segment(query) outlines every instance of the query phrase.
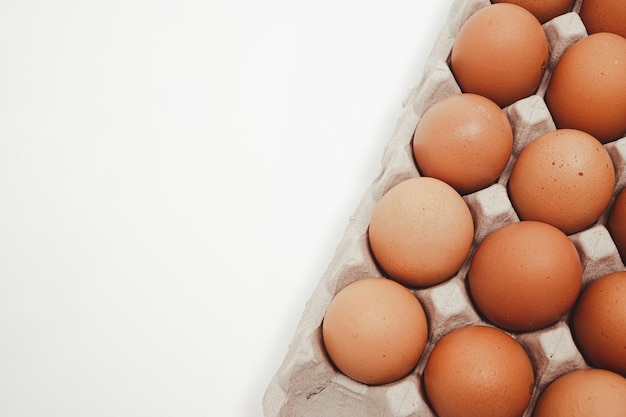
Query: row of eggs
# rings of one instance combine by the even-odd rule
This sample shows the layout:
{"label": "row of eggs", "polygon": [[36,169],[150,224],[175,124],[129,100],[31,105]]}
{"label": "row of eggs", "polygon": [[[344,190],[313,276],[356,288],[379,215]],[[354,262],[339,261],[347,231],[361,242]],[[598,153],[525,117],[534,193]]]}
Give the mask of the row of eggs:
{"label": "row of eggs", "polygon": [[[534,378],[532,366],[523,348],[499,328],[517,333],[540,329],[556,322],[579,300],[575,323],[582,350],[607,369],[626,374],[623,355],[596,351],[598,327],[612,343],[622,343],[620,327],[597,326],[599,310],[607,301],[606,294],[626,299],[626,273],[609,274],[580,296],[582,270],[578,253],[567,235],[589,228],[608,207],[615,189],[615,172],[611,158],[602,144],[619,139],[626,130],[626,39],[610,32],[587,36],[569,49],[553,69],[545,98],[558,129],[533,140],[516,159],[507,182],[509,197],[521,221],[502,227],[485,238],[473,254],[469,254],[474,240],[474,220],[462,196],[494,184],[512,158],[513,132],[502,108],[535,92],[547,65],[548,49],[541,23],[523,8],[494,4],[475,13],[462,27],[448,60],[463,93],[440,100],[424,113],[414,133],[413,148],[416,165],[423,176],[401,182],[388,191],[378,203],[368,229],[372,256],[391,279],[361,279],[338,292],[327,309],[322,329],[325,348],[333,363],[345,374],[365,384],[384,384],[401,378],[417,365],[428,339],[428,321],[422,306],[408,288],[423,288],[439,284],[454,275],[470,255],[472,261],[466,281],[476,307],[495,327],[471,326],[455,330],[438,342],[424,370],[424,382],[431,405],[440,417],[454,414],[468,405],[451,400],[450,392],[471,390],[469,384],[506,385],[513,397],[497,402],[507,409],[492,415],[520,416],[530,401]],[[498,376],[453,387],[460,345],[467,351],[469,346],[507,371]],[[532,75],[531,86],[520,89],[510,66],[501,85],[485,64],[501,69],[507,66],[505,50],[517,68],[536,68],[518,76]],[[480,52],[487,45],[504,41],[496,35],[510,29],[513,36],[536,45],[519,50],[506,39],[504,50]],[[624,398],[626,383],[619,375],[597,369],[603,379],[619,389],[608,396],[614,399]],[[493,409],[495,403],[489,399],[476,409]],[[597,376],[588,374],[583,379],[588,382]]]}

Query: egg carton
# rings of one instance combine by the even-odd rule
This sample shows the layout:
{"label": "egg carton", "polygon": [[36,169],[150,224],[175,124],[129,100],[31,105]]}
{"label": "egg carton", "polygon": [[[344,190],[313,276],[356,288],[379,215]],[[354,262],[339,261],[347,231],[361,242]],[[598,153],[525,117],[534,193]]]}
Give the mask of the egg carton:
{"label": "egg carton", "polygon": [[[491,4],[489,0],[456,0],[451,7],[446,24],[438,36],[426,63],[421,80],[409,93],[403,103],[403,111],[383,154],[381,170],[366,192],[350,219],[332,260],[306,305],[283,362],[270,382],[263,399],[264,417],[317,417],[322,416],[437,417],[429,406],[423,387],[422,373],[434,345],[451,330],[472,324],[487,324],[473,306],[468,293],[465,280],[472,254],[485,237],[496,229],[519,219],[508,197],[506,186],[513,165],[520,152],[528,143],[542,134],[556,129],[543,97],[555,64],[569,47],[588,34],[579,16],[581,0],[576,1],[571,11],[544,24],[550,50],[548,66],[536,93],[503,109],[513,126],[514,142],[512,154],[506,167],[496,183],[484,189],[463,197],[472,212],[475,224],[475,236],[469,258],[455,276],[441,284],[428,288],[411,290],[424,306],[429,322],[429,339],[423,355],[414,371],[396,382],[378,386],[370,386],[354,381],[337,370],[326,355],[321,337],[321,325],[328,305],[337,292],[353,281],[364,278],[386,276],[373,259],[368,242],[368,225],[377,203],[388,190],[403,180],[419,176],[412,153],[412,135],[421,116],[432,104],[447,96],[461,92],[449,68],[450,51],[461,25],[476,11]],[[536,377],[533,395],[524,417],[530,417],[538,396],[551,381],[570,371],[589,367],[575,345],[568,323],[569,313],[554,325],[538,331],[523,333],[508,333],[524,347],[532,362]],[[569,237],[579,253],[583,268],[583,287],[607,273],[626,269],[605,225],[608,215],[608,208],[594,225]],[[612,158],[616,171],[616,185],[613,198],[626,186],[626,137],[604,145]]]}

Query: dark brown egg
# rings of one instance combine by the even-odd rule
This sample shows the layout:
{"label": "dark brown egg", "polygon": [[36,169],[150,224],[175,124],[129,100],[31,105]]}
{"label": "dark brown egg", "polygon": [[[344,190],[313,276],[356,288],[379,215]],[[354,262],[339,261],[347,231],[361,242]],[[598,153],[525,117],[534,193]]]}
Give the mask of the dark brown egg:
{"label": "dark brown egg", "polygon": [[626,376],[626,272],[621,271],[609,274],[598,279],[590,284],[582,293],[575,309],[572,320],[572,329],[577,344],[583,355],[593,366],[610,370]]}
{"label": "dark brown egg", "polygon": [[533,417],[621,417],[626,416],[626,379],[617,374],[605,370],[595,369],[584,369],[570,372],[553,381],[543,392],[536,405]]}
{"label": "dark brown egg", "polygon": [[479,94],[492,100],[502,107],[533,94],[539,85],[548,62],[548,44],[546,35],[540,23],[534,15],[522,7],[507,3],[488,5],[474,13],[461,27],[451,51],[450,66],[456,80],[463,92]]}
{"label": "dark brown egg", "polygon": [[626,189],[621,190],[611,206],[610,214],[608,220],[607,227],[623,261],[626,260]]}
{"label": "dark brown egg", "polygon": [[626,132],[626,39],[616,34],[603,32],[589,35],[576,43],[566,51],[556,65],[549,82],[545,97],[546,103],[557,127],[562,128],[570,128],[585,131],[604,143],[621,138]]}
{"label": "dark brown egg", "polygon": [[579,293],[582,280],[582,266],[576,248],[566,235],[556,228],[544,223],[532,221],[524,221],[509,224],[493,232],[484,239],[477,249],[472,259],[468,275],[468,281],[471,297],[478,309],[489,320],[498,326],[513,331],[531,331],[543,328],[558,321],[573,305]]}
{"label": "dark brown egg", "polygon": [[443,337],[434,347],[428,359],[424,372],[424,387],[429,401],[438,417],[520,417],[530,402],[534,381],[534,371],[529,358],[522,346],[509,335],[501,330],[485,326],[469,326],[454,330]]}
{"label": "dark brown egg", "polygon": [[492,3],[510,3],[518,5],[530,11],[542,24],[556,17],[568,12],[571,8],[574,2],[573,0],[492,0]]}
{"label": "dark brown egg", "polygon": [[589,34],[601,32],[609,32],[617,34],[626,38],[626,2],[623,0],[584,0],[581,5],[580,16]]}

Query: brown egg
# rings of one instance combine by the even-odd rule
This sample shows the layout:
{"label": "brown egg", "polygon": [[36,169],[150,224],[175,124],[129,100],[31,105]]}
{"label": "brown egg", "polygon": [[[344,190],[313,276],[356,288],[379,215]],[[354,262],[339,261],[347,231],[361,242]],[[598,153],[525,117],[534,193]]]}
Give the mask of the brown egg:
{"label": "brown egg", "polygon": [[428,327],[425,313],[418,299],[406,288],[394,281],[384,278],[366,278],[354,282],[345,287],[337,293],[328,306],[322,325],[322,335],[325,348],[332,362],[346,375],[359,382],[374,385],[389,383],[405,376],[413,370],[423,353],[428,338]]}
{"label": "brown egg", "polygon": [[573,306],[580,291],[582,280],[582,266],[577,250],[571,241],[558,229],[545,223],[530,221],[523,221],[506,225],[488,235],[481,243],[473,256],[467,278],[471,297],[479,311],[490,321],[500,327],[513,331],[534,331],[555,323]]}
{"label": "brown egg", "polygon": [[542,24],[556,17],[569,12],[574,2],[573,0],[492,0],[491,3],[509,3],[518,5],[530,11]]}
{"label": "brown egg", "polygon": [[623,189],[618,195],[612,205],[607,223],[607,227],[623,261],[626,262],[626,189]]}
{"label": "brown egg", "polygon": [[584,0],[579,13],[582,20],[589,34],[601,32],[610,32],[626,37],[626,2],[623,0]]}
{"label": "brown egg", "polygon": [[468,256],[473,239],[474,227],[472,215],[465,201],[451,186],[440,180],[428,177],[419,177],[403,181],[390,189],[379,201],[372,216],[369,227],[369,241],[374,258],[388,275],[406,285],[420,287],[437,284],[453,276],[460,268]]}
{"label": "brown egg", "polygon": [[507,106],[520,99],[530,96],[536,91],[548,62],[548,42],[544,31],[540,23],[534,15],[522,7],[512,4],[502,3],[487,6],[477,11],[463,24],[452,47],[450,62],[451,69],[458,84],[463,92],[480,94],[492,100],[502,107]]}
{"label": "brown egg", "polygon": [[520,417],[530,402],[534,382],[534,371],[528,356],[522,346],[510,336],[501,330],[485,326],[469,326],[454,330],[442,338],[434,347],[427,361],[424,372],[424,386],[428,400],[438,417]]}
{"label": "brown egg", "polygon": [[467,194],[484,188],[495,182],[505,167],[511,154],[513,139],[511,124],[502,109],[494,102],[482,96],[469,93],[452,95],[440,100],[430,107],[421,118],[414,133],[413,142],[413,153],[418,168],[423,175],[440,179],[452,186],[461,194]]}
{"label": "brown egg", "polygon": [[579,348],[586,360],[596,367],[611,370],[626,377],[626,272],[621,271],[606,275],[593,282],[583,291],[575,308],[572,320],[572,326],[574,337]]}
{"label": "brown egg", "polygon": [[527,145],[521,152],[512,169],[508,184],[510,199],[515,210],[521,219],[542,221],[557,227],[568,235],[582,230],[593,224],[610,204],[615,184],[615,170],[610,156],[606,150],[595,138],[581,131],[570,129],[560,129],[544,134]]}
{"label": "brown egg", "polygon": [[551,383],[541,395],[536,405],[533,417],[621,417],[626,416],[626,379],[614,373],[605,370],[595,369],[584,369],[570,372],[560,377]]}
{"label": "brown egg", "polygon": [[557,127],[578,129],[588,133],[605,143],[618,139],[626,133],[626,39],[613,33],[594,33],[577,42],[566,51],[556,65],[546,90],[545,101]]}

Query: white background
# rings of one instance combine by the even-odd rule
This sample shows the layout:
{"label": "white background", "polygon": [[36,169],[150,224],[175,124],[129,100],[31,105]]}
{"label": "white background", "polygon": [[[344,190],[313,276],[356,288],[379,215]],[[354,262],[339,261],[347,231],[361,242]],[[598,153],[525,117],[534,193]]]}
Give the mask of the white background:
{"label": "white background", "polygon": [[424,62],[445,20],[453,0],[269,1],[130,0],[92,1],[1,0],[0,5],[0,415],[6,417],[262,416],[261,396],[284,357],[306,303],[330,261],[354,209],[379,170],[383,147],[391,136],[405,95],[420,79]]}

